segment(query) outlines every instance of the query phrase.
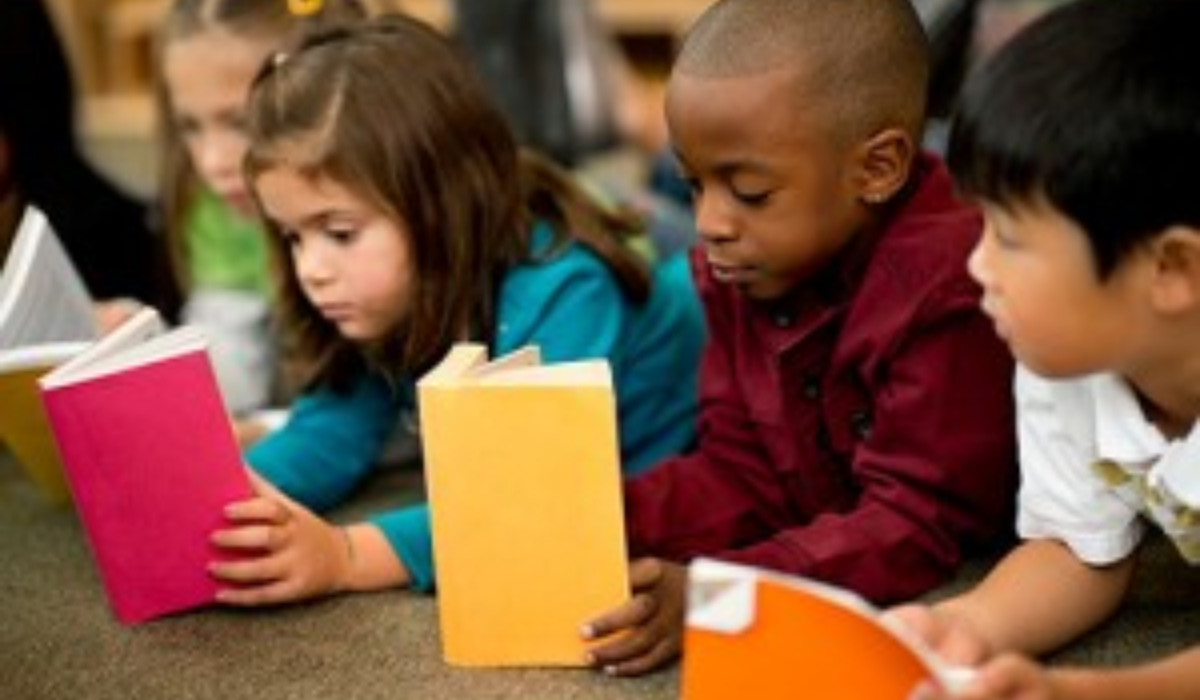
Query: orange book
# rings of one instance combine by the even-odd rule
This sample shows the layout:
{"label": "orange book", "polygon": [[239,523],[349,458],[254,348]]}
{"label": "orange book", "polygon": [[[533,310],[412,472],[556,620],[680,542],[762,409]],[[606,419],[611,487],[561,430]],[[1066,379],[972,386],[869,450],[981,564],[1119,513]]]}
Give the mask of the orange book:
{"label": "orange book", "polygon": [[684,645],[681,699],[686,700],[727,700],[731,698],[831,700],[866,698],[873,700],[905,700],[920,682],[931,681],[953,689],[970,677],[969,670],[949,667],[899,626],[880,616],[879,611],[855,593],[817,581],[714,560],[698,559],[689,568],[689,595]]}
{"label": "orange book", "polygon": [[61,502],[69,498],[56,445],[47,425],[35,381],[46,372],[79,352],[99,336],[90,296],[80,276],[43,213],[30,205],[26,209],[0,272],[0,437],[33,481],[51,500]]}
{"label": "orange book", "polygon": [[417,384],[437,581],[440,627],[445,661],[462,666],[583,666],[587,647],[579,636],[580,626],[588,619],[629,599],[615,402],[610,369],[605,360],[542,365],[537,350],[531,347],[489,363],[483,345],[461,344]]}

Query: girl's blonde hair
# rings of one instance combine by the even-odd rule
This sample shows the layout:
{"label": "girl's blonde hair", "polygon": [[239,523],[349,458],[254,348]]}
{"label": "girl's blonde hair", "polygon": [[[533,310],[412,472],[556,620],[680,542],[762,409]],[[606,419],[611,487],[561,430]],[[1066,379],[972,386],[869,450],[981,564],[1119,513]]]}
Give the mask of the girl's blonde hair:
{"label": "girl's blonde hair", "polygon": [[[592,249],[605,261],[631,300],[639,303],[649,297],[649,270],[623,239],[642,228],[633,217],[601,208],[561,169],[535,154],[519,152],[513,134],[466,61],[443,35],[413,18],[389,16],[309,36],[293,53],[266,69],[253,90],[247,113],[251,143],[245,170],[251,186],[261,173],[285,164],[314,179],[327,178],[348,187],[405,226],[413,261],[411,314],[391,338],[366,350],[365,359],[393,376],[422,372],[442,357],[453,342],[469,338],[492,342],[500,282],[510,268],[529,259],[533,222],[546,222],[554,233],[554,245],[538,255],[555,256],[572,237]],[[347,342],[308,302],[295,275],[290,253],[278,234],[269,246],[280,273],[276,292],[282,322],[306,383],[341,385],[364,366],[364,348]]]}
{"label": "girl's blonde hair", "polygon": [[[367,4],[354,0],[326,0],[310,14],[301,15],[290,12],[288,0],[174,0],[163,22],[156,49],[156,64],[161,68],[166,47],[175,41],[211,31],[220,31],[233,37],[264,41],[283,50],[297,42],[305,32],[363,18],[369,13]],[[161,72],[156,81],[158,118],[162,148],[160,171],[162,212],[175,284],[182,291],[190,285],[184,229],[185,221],[199,187],[198,176],[177,127],[170,95]]]}

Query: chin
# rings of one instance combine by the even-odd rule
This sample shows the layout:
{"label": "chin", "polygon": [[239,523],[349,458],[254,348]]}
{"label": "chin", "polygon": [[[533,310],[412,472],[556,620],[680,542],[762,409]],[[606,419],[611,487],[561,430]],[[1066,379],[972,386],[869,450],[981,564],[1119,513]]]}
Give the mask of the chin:
{"label": "chin", "polygon": [[1082,365],[1078,363],[1066,362],[1042,355],[1032,354],[1015,347],[1011,347],[1014,357],[1027,369],[1037,375],[1047,379],[1058,380],[1072,379],[1102,371],[1104,369]]}

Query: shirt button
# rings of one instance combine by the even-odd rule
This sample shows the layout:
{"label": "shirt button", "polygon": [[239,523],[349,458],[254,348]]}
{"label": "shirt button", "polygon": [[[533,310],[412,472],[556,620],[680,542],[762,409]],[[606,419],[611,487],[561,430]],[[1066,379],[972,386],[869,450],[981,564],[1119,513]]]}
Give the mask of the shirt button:
{"label": "shirt button", "polygon": [[787,314],[778,314],[773,317],[774,325],[779,328],[787,328],[791,326],[793,322],[793,318]]}
{"label": "shirt button", "polygon": [[821,386],[818,378],[814,377],[808,377],[804,379],[802,387],[802,393],[805,398],[811,400],[817,400],[821,395]]}

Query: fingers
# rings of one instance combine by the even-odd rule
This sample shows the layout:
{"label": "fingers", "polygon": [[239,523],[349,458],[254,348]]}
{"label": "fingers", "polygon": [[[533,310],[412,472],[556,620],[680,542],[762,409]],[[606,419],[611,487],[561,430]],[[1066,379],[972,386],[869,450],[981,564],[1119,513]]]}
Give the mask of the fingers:
{"label": "fingers", "polygon": [[654,558],[642,558],[632,562],[630,566],[630,584],[633,591],[637,591],[657,586],[664,574],[665,565],[662,560]]}
{"label": "fingers", "polygon": [[[654,639],[647,635],[628,635],[612,645],[610,652],[614,659],[609,659],[594,652],[591,657],[592,664],[608,675],[626,677],[638,676],[658,669],[675,659],[678,655],[679,650],[669,637]],[[637,642],[624,648],[616,648],[624,641],[637,637]]]}
{"label": "fingers", "polygon": [[657,602],[651,594],[644,593],[635,595],[623,605],[591,621],[584,626],[582,636],[588,640],[598,640],[645,624],[652,619],[657,609]]}
{"label": "fingers", "polygon": [[302,597],[302,589],[293,579],[279,578],[223,587],[217,592],[216,600],[223,604],[241,607],[249,607],[276,604],[294,601]]}
{"label": "fingers", "polygon": [[224,510],[224,514],[227,519],[235,523],[260,522],[282,525],[291,520],[292,511],[284,501],[269,497],[257,497],[228,504]]}
{"label": "fingers", "polygon": [[640,560],[631,564],[630,579],[635,593],[626,604],[592,621],[584,629],[585,639],[610,638],[589,649],[589,662],[611,675],[624,676],[640,675],[660,667],[679,655],[682,636],[683,583],[686,579],[686,570],[682,567],[657,560]]}

